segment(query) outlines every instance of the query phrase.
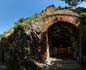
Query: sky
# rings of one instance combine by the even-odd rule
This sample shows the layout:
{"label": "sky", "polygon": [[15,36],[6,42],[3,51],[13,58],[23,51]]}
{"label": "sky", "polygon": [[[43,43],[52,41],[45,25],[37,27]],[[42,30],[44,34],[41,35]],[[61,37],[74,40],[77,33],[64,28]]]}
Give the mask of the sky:
{"label": "sky", "polygon": [[[0,0],[0,34],[2,34],[7,31],[14,26],[14,23],[21,18],[24,18],[29,17],[35,14],[35,13],[39,13],[48,6],[50,5],[61,6],[62,7],[67,6],[67,4],[61,1],[57,0]],[[86,7],[86,2],[84,2],[79,5],[77,6],[81,6]]]}

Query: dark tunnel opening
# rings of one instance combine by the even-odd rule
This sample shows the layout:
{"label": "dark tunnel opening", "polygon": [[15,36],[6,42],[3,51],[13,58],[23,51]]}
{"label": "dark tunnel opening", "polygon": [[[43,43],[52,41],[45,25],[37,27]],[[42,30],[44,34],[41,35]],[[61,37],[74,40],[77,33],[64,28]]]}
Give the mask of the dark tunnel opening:
{"label": "dark tunnel opening", "polygon": [[73,58],[74,56],[75,51],[76,53],[75,46],[77,45],[74,45],[75,41],[76,41],[78,36],[76,35],[78,35],[78,31],[77,27],[76,27],[70,23],[66,22],[58,22],[49,27],[48,32],[48,38],[49,48],[50,56],[53,57],[57,57],[66,58],[64,57],[69,58]]}

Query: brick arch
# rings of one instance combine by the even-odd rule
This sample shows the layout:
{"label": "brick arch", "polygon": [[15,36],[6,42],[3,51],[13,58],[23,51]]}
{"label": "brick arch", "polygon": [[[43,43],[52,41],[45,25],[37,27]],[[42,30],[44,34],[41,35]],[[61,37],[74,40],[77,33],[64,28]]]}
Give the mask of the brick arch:
{"label": "brick arch", "polygon": [[42,30],[42,32],[46,32],[50,26],[51,26],[57,22],[66,22],[71,24],[77,27],[78,27],[80,23],[77,19],[77,17],[70,16],[68,15],[59,15],[55,16],[55,17],[48,20],[44,23]]}
{"label": "brick arch", "polygon": [[[44,61],[48,60],[49,54],[48,55],[49,50],[48,52],[49,48],[48,50],[49,46],[48,41],[48,33],[47,32],[49,27],[50,27],[56,23],[60,22],[68,22],[66,23],[71,24],[75,26],[76,27],[78,27],[80,23],[81,22],[77,21],[78,18],[74,16],[66,15],[58,15],[56,16],[52,18],[51,18],[45,22],[42,28],[42,33],[41,31],[40,38],[43,43],[44,41],[44,45],[41,45],[42,48],[44,48],[40,51],[42,52],[41,56],[43,61]],[[62,24],[63,24],[64,23],[62,23]],[[43,50],[44,49],[46,50]]]}
{"label": "brick arch", "polygon": [[[76,27],[78,27],[80,23],[77,19],[79,18],[75,16],[65,15],[61,14],[63,15],[55,15],[55,16],[48,19],[44,24],[42,28],[42,30],[41,34],[39,34],[41,42],[43,42],[43,45],[41,45],[42,49],[41,52],[42,54],[41,55],[42,59],[40,59],[44,61],[48,60],[49,54],[48,55],[49,50],[48,52],[49,48],[48,37],[48,31],[49,27],[50,27],[56,23],[61,22],[68,22],[66,23],[71,24],[75,26]],[[65,23],[60,23],[63,24]],[[44,49],[44,50],[43,51],[43,49]]]}

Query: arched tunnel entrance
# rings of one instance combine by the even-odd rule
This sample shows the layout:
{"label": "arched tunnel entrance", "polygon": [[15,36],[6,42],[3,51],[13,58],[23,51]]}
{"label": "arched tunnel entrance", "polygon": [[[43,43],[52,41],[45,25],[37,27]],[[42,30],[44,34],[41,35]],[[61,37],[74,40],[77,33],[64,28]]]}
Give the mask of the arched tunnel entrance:
{"label": "arched tunnel entrance", "polygon": [[50,57],[54,57],[67,58],[76,58],[77,56],[78,51],[76,50],[78,50],[77,46],[78,48],[77,43],[78,35],[78,31],[77,27],[76,27],[70,23],[66,22],[56,22],[56,23],[49,27],[48,30],[48,39],[49,49]]}

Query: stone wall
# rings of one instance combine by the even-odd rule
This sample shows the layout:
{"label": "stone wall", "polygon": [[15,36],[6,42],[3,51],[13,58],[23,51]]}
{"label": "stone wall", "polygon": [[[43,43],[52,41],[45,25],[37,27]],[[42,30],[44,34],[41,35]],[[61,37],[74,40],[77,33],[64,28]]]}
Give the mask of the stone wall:
{"label": "stone wall", "polygon": [[[47,32],[48,28],[57,22],[67,22],[75,26],[76,27],[78,27],[80,23],[80,21],[78,19],[79,15],[73,11],[66,9],[60,9],[59,11],[59,8],[54,7],[51,6],[47,8],[40,13],[38,14],[38,18],[35,19],[30,22],[27,23],[30,24],[31,27],[29,28],[27,27],[28,25],[25,27],[18,27],[17,29],[13,30],[13,32],[11,34],[7,35],[5,39],[1,39],[0,44],[1,42],[0,46],[1,48],[4,47],[11,47],[15,49],[15,48],[18,49],[16,48],[20,49],[18,50],[19,53],[19,50],[21,51],[21,48],[23,53],[21,53],[22,55],[25,54],[25,56],[21,56],[24,58],[26,56],[26,53],[24,52],[28,51],[27,54],[28,52],[27,56],[28,55],[32,56],[30,57],[36,60],[44,61],[46,60],[48,55],[47,52],[48,43],[47,40],[48,42],[47,36]],[[30,52],[30,53],[29,55],[29,51],[26,49],[31,49]],[[3,44],[8,44],[8,46],[7,46]]]}

